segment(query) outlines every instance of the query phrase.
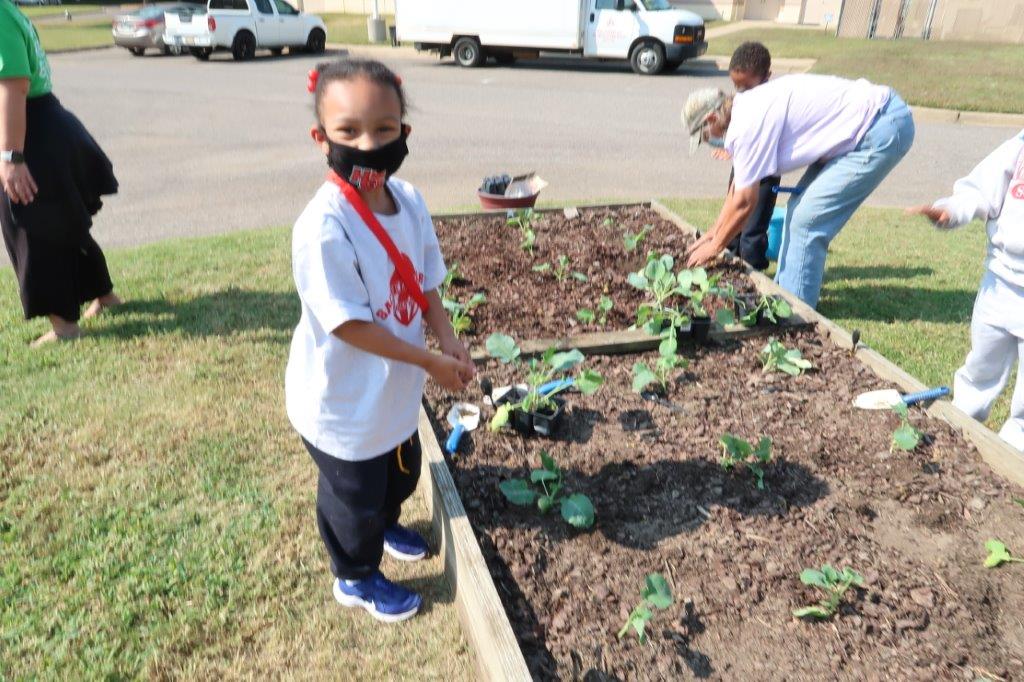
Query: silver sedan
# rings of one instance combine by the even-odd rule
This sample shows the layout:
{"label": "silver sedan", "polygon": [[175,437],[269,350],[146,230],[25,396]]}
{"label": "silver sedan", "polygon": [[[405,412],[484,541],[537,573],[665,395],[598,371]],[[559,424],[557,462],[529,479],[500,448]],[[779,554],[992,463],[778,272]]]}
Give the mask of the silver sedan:
{"label": "silver sedan", "polygon": [[165,43],[163,39],[165,27],[164,20],[164,12],[205,12],[205,4],[176,2],[178,3],[155,3],[144,6],[136,11],[116,16],[113,22],[112,31],[115,45],[126,48],[135,56],[141,56],[150,48],[161,50],[165,54],[180,53],[180,48],[173,48]]}

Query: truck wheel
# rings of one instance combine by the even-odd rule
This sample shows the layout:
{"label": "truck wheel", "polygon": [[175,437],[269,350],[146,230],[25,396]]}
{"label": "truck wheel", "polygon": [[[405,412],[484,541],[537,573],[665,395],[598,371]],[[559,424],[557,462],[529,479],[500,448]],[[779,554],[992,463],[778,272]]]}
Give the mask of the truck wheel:
{"label": "truck wheel", "polygon": [[235,37],[232,46],[232,54],[234,59],[238,61],[243,61],[251,59],[255,56],[256,46],[256,40],[252,33],[245,31],[240,31]]}
{"label": "truck wheel", "polygon": [[665,57],[664,50],[661,44],[656,42],[643,42],[636,45],[630,55],[630,63],[635,73],[643,75],[657,75],[665,68]]}
{"label": "truck wheel", "polygon": [[209,60],[212,50],[206,48],[190,47],[189,51],[192,56],[201,61],[205,61]]}
{"label": "truck wheel", "polygon": [[477,39],[470,37],[463,37],[456,42],[453,49],[453,54],[454,58],[459,65],[470,68],[478,67],[483,63],[485,58],[482,50],[480,44]]}
{"label": "truck wheel", "polygon": [[305,48],[306,52],[313,54],[322,54],[326,48],[326,34],[321,28],[315,28],[309,34]]}

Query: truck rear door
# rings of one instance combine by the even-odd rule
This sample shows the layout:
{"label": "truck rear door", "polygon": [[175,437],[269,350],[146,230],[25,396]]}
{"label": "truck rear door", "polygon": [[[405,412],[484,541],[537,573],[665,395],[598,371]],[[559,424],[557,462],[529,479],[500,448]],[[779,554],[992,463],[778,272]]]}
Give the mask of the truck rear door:
{"label": "truck rear door", "polygon": [[592,0],[591,8],[586,18],[586,37],[584,54],[588,56],[626,58],[631,44],[639,34],[639,21],[633,0]]}

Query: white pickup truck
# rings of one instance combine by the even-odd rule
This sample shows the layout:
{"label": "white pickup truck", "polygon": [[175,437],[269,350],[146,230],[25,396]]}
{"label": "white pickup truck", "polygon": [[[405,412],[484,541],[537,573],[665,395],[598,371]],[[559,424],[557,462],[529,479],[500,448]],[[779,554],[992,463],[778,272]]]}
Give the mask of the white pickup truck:
{"label": "white pickup truck", "polygon": [[628,60],[636,73],[650,75],[677,68],[686,60],[703,55],[707,49],[704,21],[698,14],[675,8],[664,0],[473,0],[396,0],[396,32],[398,41],[414,44],[417,49],[438,52],[442,58],[451,54],[457,63],[466,67],[481,66],[489,56],[500,64],[509,64],[520,58],[535,58],[544,53],[559,53],[600,60]]}
{"label": "white pickup truck", "polygon": [[279,55],[285,47],[316,54],[324,52],[326,45],[326,26],[320,17],[300,12],[284,0],[209,0],[207,8],[203,11],[188,13],[166,13],[164,41],[169,45],[187,48],[192,55],[201,60],[207,60],[215,49],[229,49],[236,60],[245,60],[253,58],[257,49],[268,49]]}

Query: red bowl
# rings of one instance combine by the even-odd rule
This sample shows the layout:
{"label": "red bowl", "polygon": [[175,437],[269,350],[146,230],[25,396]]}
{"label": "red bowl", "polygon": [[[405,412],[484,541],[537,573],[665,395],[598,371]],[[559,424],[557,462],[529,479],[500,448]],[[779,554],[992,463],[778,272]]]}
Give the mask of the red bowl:
{"label": "red bowl", "polygon": [[503,195],[499,195],[487,193],[478,190],[478,198],[483,209],[496,209],[501,210],[523,208],[531,208],[535,206],[539,193],[534,194],[526,197],[510,198]]}

